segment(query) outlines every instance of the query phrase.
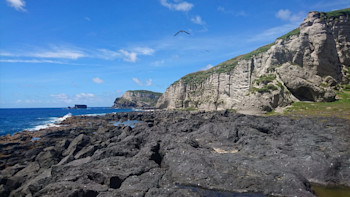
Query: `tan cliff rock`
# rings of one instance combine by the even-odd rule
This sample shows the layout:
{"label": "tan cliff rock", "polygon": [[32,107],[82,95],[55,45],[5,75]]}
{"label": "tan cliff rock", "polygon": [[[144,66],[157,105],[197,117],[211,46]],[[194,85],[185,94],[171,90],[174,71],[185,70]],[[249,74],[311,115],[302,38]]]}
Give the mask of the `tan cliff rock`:
{"label": "tan cliff rock", "polygon": [[332,90],[338,88],[338,84],[349,84],[350,50],[350,9],[325,13],[321,12],[310,12],[302,24],[295,30],[279,38],[273,43],[262,47],[248,54],[242,55],[222,63],[211,69],[190,74],[183,77],[178,81],[172,84],[158,100],[157,107],[170,109],[183,108],[194,108],[202,110],[211,110],[234,109],[240,111],[269,111],[278,107],[284,107],[295,101],[314,101],[319,102],[335,100],[336,93]]}

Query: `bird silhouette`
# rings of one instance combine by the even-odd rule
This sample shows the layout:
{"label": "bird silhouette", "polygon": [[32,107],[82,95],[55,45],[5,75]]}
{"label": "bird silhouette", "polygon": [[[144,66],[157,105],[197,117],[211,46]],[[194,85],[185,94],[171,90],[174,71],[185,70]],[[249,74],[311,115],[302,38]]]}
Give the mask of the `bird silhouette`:
{"label": "bird silhouette", "polygon": [[190,33],[186,31],[182,30],[179,31],[173,35],[176,36],[180,33],[182,33],[182,32],[187,34],[190,35]]}

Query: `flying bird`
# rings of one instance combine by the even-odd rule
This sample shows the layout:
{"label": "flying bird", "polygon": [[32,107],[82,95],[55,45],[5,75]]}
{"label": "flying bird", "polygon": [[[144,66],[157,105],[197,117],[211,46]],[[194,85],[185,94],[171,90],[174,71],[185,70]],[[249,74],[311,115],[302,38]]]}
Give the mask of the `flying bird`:
{"label": "flying bird", "polygon": [[187,34],[190,35],[190,33],[186,31],[182,30],[179,31],[175,34],[173,35],[176,36],[180,33],[182,33],[182,32]]}

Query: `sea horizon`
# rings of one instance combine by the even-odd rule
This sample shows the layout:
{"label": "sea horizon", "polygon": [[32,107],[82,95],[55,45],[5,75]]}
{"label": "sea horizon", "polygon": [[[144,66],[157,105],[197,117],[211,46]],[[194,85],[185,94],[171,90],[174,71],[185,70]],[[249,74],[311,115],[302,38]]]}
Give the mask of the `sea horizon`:
{"label": "sea horizon", "polygon": [[84,115],[89,116],[93,116],[104,115],[110,113],[114,113],[134,111],[134,109],[119,109],[108,107],[89,107],[85,109],[77,109],[64,107],[60,108],[57,107],[53,108],[0,108],[0,136],[4,135],[17,133],[23,131],[23,130],[34,131],[51,127],[57,127],[59,123],[69,117],[74,116]]}

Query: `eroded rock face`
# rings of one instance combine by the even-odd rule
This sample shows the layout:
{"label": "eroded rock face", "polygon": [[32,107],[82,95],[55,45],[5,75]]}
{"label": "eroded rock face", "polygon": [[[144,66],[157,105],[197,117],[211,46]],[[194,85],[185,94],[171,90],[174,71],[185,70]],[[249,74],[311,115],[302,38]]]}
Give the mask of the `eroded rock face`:
{"label": "eroded rock face", "polygon": [[116,99],[114,103],[113,108],[148,108],[155,107],[156,104],[159,98],[162,94],[160,93],[143,90],[137,90],[133,91],[129,90],[131,91],[126,91],[122,97]]}
{"label": "eroded rock face", "polygon": [[322,102],[335,100],[334,88],[338,83],[348,84],[350,79],[348,71],[350,64],[350,14],[348,13],[343,16],[329,17],[324,13],[316,12],[310,12],[307,17],[297,30],[289,36],[279,38],[273,44],[262,47],[251,53],[227,61],[209,70],[190,74],[182,78],[170,86],[158,101],[157,107],[171,109],[180,108],[196,108],[204,110],[211,110],[234,109],[241,111],[249,110],[262,111],[269,111],[274,108],[288,105],[294,101],[305,101],[303,100]]}
{"label": "eroded rock face", "polygon": [[[34,142],[29,140],[12,143],[22,137],[20,133],[10,141],[6,143],[1,140],[9,140],[6,136],[0,137],[0,196],[165,196],[232,196],[238,192],[249,192],[255,197],[261,197],[270,195],[281,196],[307,196],[314,197],[310,182],[350,186],[350,151],[349,147],[350,137],[350,125],[347,120],[334,118],[305,118],[299,119],[284,117],[261,117],[224,112],[191,113],[187,112],[135,112],[107,115],[103,117],[72,117],[64,121],[65,126],[42,130],[40,139]],[[135,120],[142,121],[133,128],[122,125],[114,126],[112,121]],[[22,135],[31,136],[27,131]]]}

